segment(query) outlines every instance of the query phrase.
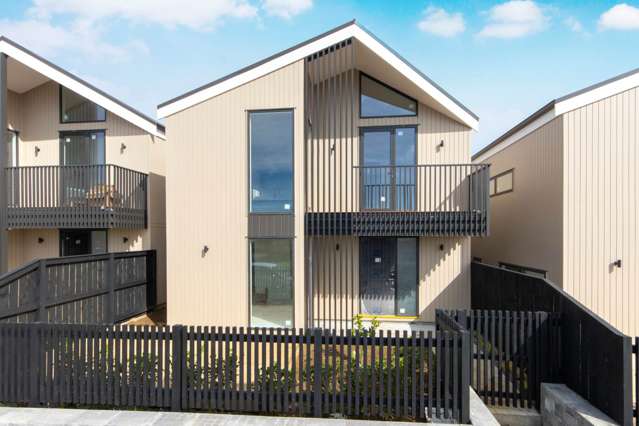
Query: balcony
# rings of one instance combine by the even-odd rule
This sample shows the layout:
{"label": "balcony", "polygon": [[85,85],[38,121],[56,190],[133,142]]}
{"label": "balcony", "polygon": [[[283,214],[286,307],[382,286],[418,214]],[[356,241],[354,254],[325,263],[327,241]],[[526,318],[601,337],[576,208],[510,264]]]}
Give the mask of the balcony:
{"label": "balcony", "polygon": [[8,228],[13,229],[56,228],[82,228],[86,229],[103,228],[145,228],[147,213],[147,175],[136,171],[113,165],[81,165],[77,166],[40,166],[7,168]]}
{"label": "balcony", "polygon": [[306,222],[307,235],[403,236],[480,236],[488,234],[489,176],[489,164],[453,164],[449,165],[380,166],[353,166],[351,171],[328,170],[317,174],[316,181],[311,183],[311,194],[318,194],[310,200],[311,208],[307,209]]}

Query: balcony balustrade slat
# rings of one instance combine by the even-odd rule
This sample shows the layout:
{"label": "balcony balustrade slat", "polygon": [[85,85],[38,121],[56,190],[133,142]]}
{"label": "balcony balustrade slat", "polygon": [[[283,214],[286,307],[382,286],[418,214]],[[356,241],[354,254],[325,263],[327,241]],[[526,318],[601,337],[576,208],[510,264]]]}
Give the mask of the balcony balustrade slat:
{"label": "balcony balustrade slat", "polygon": [[23,228],[59,228],[63,227],[84,228],[146,228],[146,191],[148,179],[146,174],[114,165],[73,165],[71,166],[40,166],[7,168],[8,204],[9,227],[17,229]]}

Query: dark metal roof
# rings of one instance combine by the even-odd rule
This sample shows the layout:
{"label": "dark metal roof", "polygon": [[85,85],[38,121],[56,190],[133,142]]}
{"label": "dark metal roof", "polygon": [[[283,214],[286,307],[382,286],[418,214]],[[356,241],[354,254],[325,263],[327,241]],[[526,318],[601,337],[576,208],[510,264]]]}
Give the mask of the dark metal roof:
{"label": "dark metal roof", "polygon": [[639,72],[639,67],[630,71],[618,75],[606,80],[594,84],[552,100],[541,108],[526,118],[488,145],[483,148],[472,156],[472,160],[474,160],[502,142],[503,141],[515,133],[528,125],[547,112],[553,109],[556,104],[588,92],[611,83],[633,75]]}
{"label": "dark metal roof", "polygon": [[21,45],[8,38],[5,36],[0,35],[0,41],[4,41],[14,47],[35,58],[58,71],[73,79],[83,85],[88,87],[103,96],[114,102],[122,107],[139,116],[150,123],[155,125],[158,130],[164,133],[165,131],[165,127],[154,119],[121,101],[98,88],[82,79],[74,75],[53,63]]}
{"label": "dark metal roof", "polygon": [[286,54],[352,25],[356,25],[388,49],[408,66],[453,101],[457,105],[474,118],[478,120],[480,118],[422,72],[410,63],[393,49],[368,30],[353,19],[324,33],[309,39],[252,64],[211,82],[194,89],[174,98],[159,104],[158,109],[189,96],[200,91],[216,85],[220,83],[266,63]]}

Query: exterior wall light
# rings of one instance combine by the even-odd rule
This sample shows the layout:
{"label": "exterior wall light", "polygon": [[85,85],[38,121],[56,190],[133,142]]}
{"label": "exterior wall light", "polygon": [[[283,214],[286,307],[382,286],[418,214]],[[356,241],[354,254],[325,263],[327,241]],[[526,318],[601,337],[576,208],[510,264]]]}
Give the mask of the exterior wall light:
{"label": "exterior wall light", "polygon": [[613,265],[619,268],[623,267],[622,266],[622,261],[623,260],[619,259],[614,262],[613,261]]}
{"label": "exterior wall light", "polygon": [[39,153],[42,150],[37,146],[35,146],[34,151],[35,156],[37,157]]}
{"label": "exterior wall light", "polygon": [[127,237],[123,237],[123,239],[122,239],[124,244],[126,244],[129,240],[129,238]]}
{"label": "exterior wall light", "polygon": [[123,143],[121,143],[121,147],[120,148],[121,154],[124,153],[124,152],[127,148],[127,146]]}
{"label": "exterior wall light", "polygon": [[44,239],[41,237],[38,238],[38,243],[40,244],[44,243]]}
{"label": "exterior wall light", "polygon": [[438,145],[439,148],[443,148],[444,146],[444,140],[441,140],[439,144]]}

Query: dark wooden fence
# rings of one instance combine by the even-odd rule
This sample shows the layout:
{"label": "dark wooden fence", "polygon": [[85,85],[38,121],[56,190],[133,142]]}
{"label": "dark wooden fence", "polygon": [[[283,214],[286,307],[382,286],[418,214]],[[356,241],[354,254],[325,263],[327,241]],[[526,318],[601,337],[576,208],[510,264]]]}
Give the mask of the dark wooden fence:
{"label": "dark wooden fence", "polygon": [[539,410],[541,382],[555,382],[559,376],[560,344],[560,314],[544,312],[524,312],[510,311],[458,310],[456,311],[437,311],[438,325],[452,321],[470,332],[471,340],[470,346],[472,363],[471,385],[487,405],[506,407],[531,408]]}
{"label": "dark wooden fence", "polygon": [[565,292],[546,279],[476,262],[473,262],[471,269],[471,305],[472,309],[493,310],[532,311],[545,311],[559,314],[561,318],[561,334],[560,345],[559,380],[622,425],[631,425],[633,416],[632,401],[632,340],[593,313]]}
{"label": "dark wooden fence", "polygon": [[156,251],[145,251],[114,253],[44,259],[29,263],[22,267],[0,277],[0,322],[26,323],[41,322],[45,323],[110,324],[122,321],[148,311],[155,305],[156,285]]}
{"label": "dark wooden fence", "polygon": [[57,324],[0,324],[0,403],[40,406],[96,406],[264,413],[321,417],[336,413],[359,418],[445,419],[465,423],[469,421],[468,368],[469,339],[466,332],[444,331],[433,333],[390,333],[374,335],[348,332],[344,334],[318,329],[307,330],[186,327],[61,325]]}

